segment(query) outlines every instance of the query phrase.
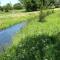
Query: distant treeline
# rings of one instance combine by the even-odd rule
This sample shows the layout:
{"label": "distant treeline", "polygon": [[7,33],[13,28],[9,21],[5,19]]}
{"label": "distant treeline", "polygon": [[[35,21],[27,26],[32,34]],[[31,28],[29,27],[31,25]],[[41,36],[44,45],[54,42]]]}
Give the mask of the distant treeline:
{"label": "distant treeline", "polygon": [[41,7],[42,9],[42,5],[44,9],[47,8],[59,8],[60,6],[60,0],[19,0],[23,5],[25,7],[26,11],[33,11],[40,10]]}
{"label": "distant treeline", "polygon": [[10,12],[8,11],[13,10],[19,10],[25,8],[27,12],[28,11],[35,11],[40,9],[41,7],[42,2],[41,4],[42,1],[43,1],[44,8],[48,7],[49,8],[59,8],[60,6],[60,0],[56,1],[58,0],[19,0],[21,2],[17,3],[16,2],[13,6],[11,3],[7,3],[6,5],[2,6],[0,6],[0,11]]}
{"label": "distant treeline", "polygon": [[9,12],[11,10],[19,10],[23,8],[23,6],[19,3],[17,3],[13,5],[10,3],[5,4],[7,5],[1,6],[0,7],[0,11],[4,12],[2,11],[7,12]]}

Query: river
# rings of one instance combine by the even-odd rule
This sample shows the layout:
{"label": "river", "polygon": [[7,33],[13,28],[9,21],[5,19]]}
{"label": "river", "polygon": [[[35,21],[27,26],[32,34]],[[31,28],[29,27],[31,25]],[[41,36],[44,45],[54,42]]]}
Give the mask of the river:
{"label": "river", "polygon": [[15,36],[17,32],[21,30],[21,29],[25,27],[26,23],[27,22],[23,22],[19,24],[17,24],[4,30],[0,31],[0,49],[7,46],[11,45],[12,41],[12,39],[14,36],[14,34]]}

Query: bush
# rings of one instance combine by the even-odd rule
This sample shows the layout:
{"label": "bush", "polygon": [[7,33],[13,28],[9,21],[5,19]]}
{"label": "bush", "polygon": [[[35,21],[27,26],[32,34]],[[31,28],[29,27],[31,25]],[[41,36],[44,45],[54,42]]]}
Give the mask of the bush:
{"label": "bush", "polygon": [[39,22],[45,22],[45,18],[46,14],[44,13],[40,13],[39,20]]}
{"label": "bush", "polygon": [[54,13],[54,9],[49,9],[51,10],[47,9],[49,10],[43,11],[44,10],[40,11],[39,20],[39,22],[45,22],[45,17],[53,13]]}

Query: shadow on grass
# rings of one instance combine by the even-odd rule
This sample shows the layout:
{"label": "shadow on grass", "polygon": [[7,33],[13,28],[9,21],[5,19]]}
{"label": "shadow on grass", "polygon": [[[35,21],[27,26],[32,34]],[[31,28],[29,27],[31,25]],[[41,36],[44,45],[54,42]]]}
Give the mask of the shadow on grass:
{"label": "shadow on grass", "polygon": [[[13,49],[15,50],[14,53],[13,53],[9,56],[5,56],[5,59],[8,60],[8,59],[11,60],[46,60],[44,59],[51,60],[60,60],[60,33],[58,33],[58,34],[50,36],[45,34],[39,35],[37,36],[27,37],[21,41],[17,47]],[[11,49],[11,51],[12,51],[12,50]]]}
{"label": "shadow on grass", "polygon": [[[54,35],[54,36],[48,36],[48,35],[38,35],[38,36],[28,37],[26,39],[24,39],[24,42],[21,42],[21,44],[19,44],[19,46],[16,48],[16,56],[18,60],[21,59],[21,60],[45,60],[46,58],[47,60],[51,60],[52,59],[52,60],[56,60],[57,59],[58,60],[60,58],[60,56],[58,56],[58,54],[60,54],[60,53],[58,53],[59,52],[58,50],[60,50],[60,49],[56,49],[56,48],[59,48],[59,46],[58,46],[60,43],[57,39],[58,38],[58,35]],[[58,52],[55,51],[57,50]],[[56,56],[58,56],[58,58]],[[59,36],[60,36],[60,35]],[[58,54],[57,54],[58,53]],[[56,54],[57,54],[57,55]]]}

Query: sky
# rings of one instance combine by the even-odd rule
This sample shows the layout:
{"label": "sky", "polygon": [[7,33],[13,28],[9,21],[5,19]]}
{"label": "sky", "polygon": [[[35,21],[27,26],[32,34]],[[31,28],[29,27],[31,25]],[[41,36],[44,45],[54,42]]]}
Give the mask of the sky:
{"label": "sky", "polygon": [[0,0],[0,4],[2,5],[6,5],[4,4],[11,2],[13,4],[18,3],[16,2],[20,2],[17,0]]}

